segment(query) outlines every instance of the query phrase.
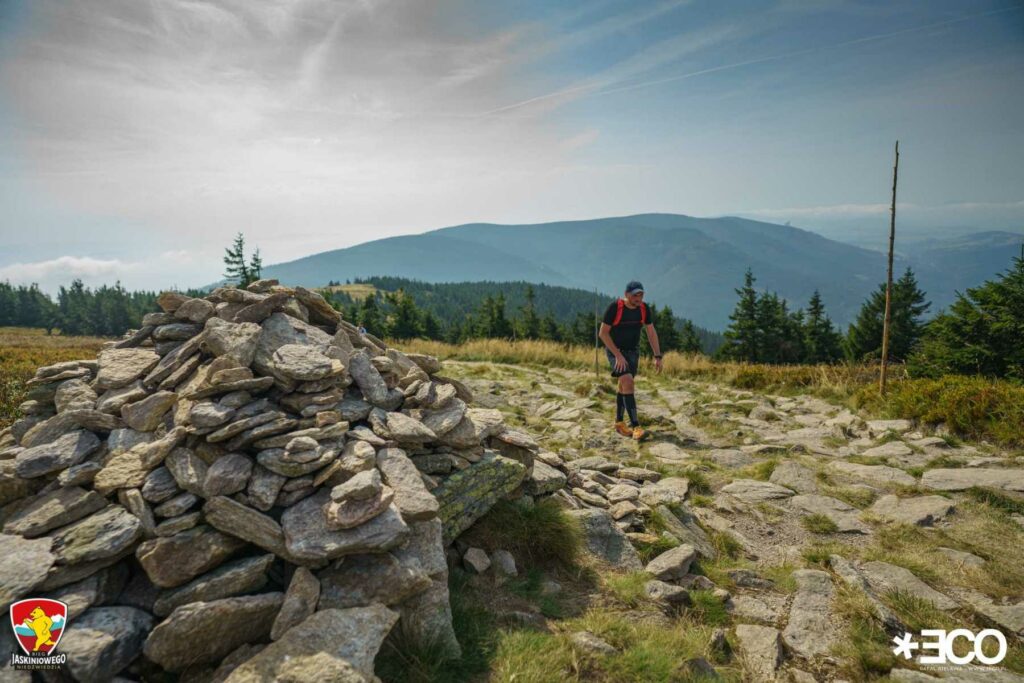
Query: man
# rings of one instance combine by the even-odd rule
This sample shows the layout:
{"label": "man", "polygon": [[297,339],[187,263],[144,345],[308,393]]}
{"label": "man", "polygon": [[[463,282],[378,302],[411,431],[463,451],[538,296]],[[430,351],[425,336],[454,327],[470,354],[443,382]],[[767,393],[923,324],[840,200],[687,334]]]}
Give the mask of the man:
{"label": "man", "polygon": [[[645,330],[651,348],[654,354],[656,372],[662,372],[662,357],[658,338],[649,309],[643,301],[644,293],[643,285],[637,281],[632,281],[627,284],[623,298],[612,303],[606,311],[599,332],[599,337],[606,347],[606,355],[611,366],[611,376],[618,378],[618,388],[616,408],[615,429],[619,434],[641,440],[646,432],[640,427],[634,393],[634,379],[638,372],[639,360],[639,347],[641,328]],[[624,412],[629,418],[629,426],[624,421]]]}

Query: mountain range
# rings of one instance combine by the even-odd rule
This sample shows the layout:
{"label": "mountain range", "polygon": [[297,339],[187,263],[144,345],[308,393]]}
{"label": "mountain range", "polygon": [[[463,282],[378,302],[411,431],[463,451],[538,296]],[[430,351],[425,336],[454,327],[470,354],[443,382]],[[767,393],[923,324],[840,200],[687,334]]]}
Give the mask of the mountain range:
{"label": "mountain range", "polygon": [[[794,308],[803,307],[815,289],[820,291],[831,318],[842,327],[851,321],[870,292],[885,280],[886,256],[880,252],[829,239],[809,230],[735,217],[699,218],[674,214],[645,214],[629,216],[525,225],[468,224],[438,229],[420,234],[386,238],[264,267],[263,274],[293,285],[322,286],[331,280],[388,275],[433,282],[492,281],[516,280],[619,293],[630,279],[642,280],[652,301],[671,305],[677,315],[709,329],[724,329],[746,270],[752,269],[758,289],[776,292]],[[991,231],[950,238],[918,241],[902,246],[893,266],[897,278],[909,265],[932,302],[932,314],[950,303],[958,291],[976,285],[1011,266],[1011,258],[1019,254],[1024,234]]]}

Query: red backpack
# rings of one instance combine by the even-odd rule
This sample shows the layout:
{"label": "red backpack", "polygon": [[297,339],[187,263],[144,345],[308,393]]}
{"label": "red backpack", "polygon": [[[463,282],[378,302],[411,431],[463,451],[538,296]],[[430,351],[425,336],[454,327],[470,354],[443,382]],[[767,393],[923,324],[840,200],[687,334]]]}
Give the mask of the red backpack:
{"label": "red backpack", "polygon": [[[621,297],[617,302],[617,310],[611,326],[614,327],[620,324],[625,306],[625,301]],[[646,303],[641,303],[641,326],[646,325],[647,309]]]}

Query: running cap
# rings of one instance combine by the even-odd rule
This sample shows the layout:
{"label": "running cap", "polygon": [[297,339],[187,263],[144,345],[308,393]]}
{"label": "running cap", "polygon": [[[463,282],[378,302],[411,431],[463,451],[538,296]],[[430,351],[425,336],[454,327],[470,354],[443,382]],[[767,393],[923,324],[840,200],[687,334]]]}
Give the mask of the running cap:
{"label": "running cap", "polygon": [[639,292],[643,292],[644,288],[642,284],[638,281],[631,281],[626,285],[625,292],[627,294],[633,294]]}

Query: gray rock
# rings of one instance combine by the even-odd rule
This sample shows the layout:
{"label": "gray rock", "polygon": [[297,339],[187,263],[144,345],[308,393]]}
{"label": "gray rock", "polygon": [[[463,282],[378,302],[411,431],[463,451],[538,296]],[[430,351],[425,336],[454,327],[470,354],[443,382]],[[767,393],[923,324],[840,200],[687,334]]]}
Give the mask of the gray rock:
{"label": "gray rock", "polygon": [[138,488],[143,485],[148,474],[162,463],[167,456],[185,435],[185,430],[178,426],[163,437],[152,442],[137,445],[127,452],[119,454],[107,461],[103,469],[97,473],[93,481],[93,489],[105,495],[122,488]]}
{"label": "gray rock", "polygon": [[169,537],[197,526],[201,519],[201,513],[198,511],[169,518],[157,524],[154,530],[155,535],[159,537]]}
{"label": "gray rock", "polygon": [[101,443],[96,435],[87,431],[72,431],[50,442],[23,450],[15,458],[16,476],[26,479],[38,477],[60,471],[80,463],[99,448]]}
{"label": "gray rock", "polygon": [[145,656],[168,671],[177,672],[194,665],[217,663],[242,644],[263,641],[269,636],[272,625],[281,607],[284,597],[282,593],[267,593],[258,595],[228,598],[207,602],[195,602],[178,607],[162,622],[153,629],[145,643],[144,650]]}
{"label": "gray rock", "polygon": [[908,630],[893,611],[880,600],[878,595],[869,583],[863,573],[850,562],[841,556],[834,554],[829,557],[829,566],[847,585],[863,592],[873,607],[876,614],[883,623],[888,632],[898,632]]}
{"label": "gray rock", "polygon": [[426,488],[419,472],[403,450],[396,448],[383,448],[377,454],[377,465],[385,481],[395,492],[395,502],[404,519],[409,522],[426,520],[438,515],[439,501]]}
{"label": "gray rock", "polygon": [[881,465],[865,465],[842,461],[830,463],[830,468],[835,472],[840,473],[878,485],[894,484],[912,486],[916,484],[916,479],[902,470],[892,467]]}
{"label": "gray rock", "polygon": [[143,534],[142,526],[139,520],[120,505],[110,505],[104,509],[58,530],[53,535],[53,553],[59,564],[77,564],[106,559],[118,555],[134,546]]}
{"label": "gray rock", "polygon": [[430,646],[437,649],[449,658],[458,659],[461,655],[461,649],[452,625],[452,615],[446,574],[443,578],[435,578],[428,589],[414,595],[401,603],[400,609],[403,632],[414,642],[424,646]]}
{"label": "gray rock", "polygon": [[491,451],[486,451],[479,461],[460,471],[454,473],[431,492],[437,499],[439,505],[438,514],[443,524],[445,543],[449,543],[490,510],[498,500],[517,488],[523,480],[526,469],[521,463],[501,456]]}
{"label": "gray rock", "polygon": [[222,532],[243,539],[279,556],[287,556],[283,531],[276,520],[234,500],[223,496],[216,496],[207,501],[203,509],[204,517],[209,524]]}
{"label": "gray rock", "polygon": [[903,419],[894,419],[892,420],[872,420],[867,422],[867,428],[873,437],[882,436],[888,432],[892,432],[900,434],[910,431],[912,428],[910,421]]}
{"label": "gray rock", "polygon": [[936,490],[951,491],[965,490],[974,486],[995,488],[1012,491],[1024,491],[1024,469],[1014,468],[987,469],[983,468],[956,468],[954,469],[932,469],[925,471],[921,478],[920,483],[922,487]]}
{"label": "gray rock", "polygon": [[905,568],[879,561],[873,561],[862,564],[860,569],[871,587],[878,593],[882,594],[891,590],[899,590],[931,602],[938,608],[944,610],[955,609],[958,605],[954,600],[933,589]]}
{"label": "gray rock", "polygon": [[749,479],[742,479],[731,482],[720,490],[746,503],[756,503],[785,498],[792,496],[794,492],[787,488],[773,483]]}
{"label": "gray rock", "polygon": [[106,568],[82,580],[60,588],[43,596],[50,599],[58,600],[65,603],[68,607],[67,620],[72,621],[91,607],[107,604],[115,600],[124,588],[127,582],[129,571],[128,566],[124,563],[119,563]]}
{"label": "gray rock", "polygon": [[334,500],[328,503],[324,510],[327,527],[332,530],[350,529],[362,525],[377,516],[384,513],[391,505],[396,494],[390,486],[382,486],[372,497],[363,499],[351,499],[339,502]]}
{"label": "gray rock", "polygon": [[801,656],[811,660],[826,654],[838,639],[838,631],[835,618],[831,612],[831,603],[834,592],[830,575],[826,572],[818,570],[802,569],[793,573],[798,588],[791,605],[789,619],[782,636],[785,643],[790,649]]}
{"label": "gray rock", "polygon": [[102,469],[102,465],[97,462],[86,462],[68,468],[60,473],[57,478],[57,484],[62,487],[67,487],[87,485],[91,483],[94,479],[96,474]]}
{"label": "gray rock", "polygon": [[140,401],[124,405],[121,409],[121,415],[125,422],[130,428],[143,432],[153,431],[163,423],[164,416],[176,403],[178,398],[176,393],[169,391],[160,391]]}
{"label": "gray rock", "polygon": [[148,502],[156,504],[166,501],[180,492],[177,482],[169,469],[164,465],[148,473],[141,489],[142,495]]}
{"label": "gray rock", "polygon": [[189,420],[192,425],[199,428],[211,428],[220,426],[229,420],[235,413],[235,409],[216,403],[209,401],[202,401],[193,405],[189,412]]}
{"label": "gray rock", "polygon": [[167,324],[158,326],[153,330],[152,336],[157,342],[176,341],[184,341],[193,337],[204,329],[200,325],[177,322]]}
{"label": "gray rock", "polygon": [[299,561],[313,562],[366,552],[380,552],[391,549],[401,544],[410,533],[395,505],[362,526],[346,530],[332,530],[328,528],[322,510],[329,499],[329,491],[322,490],[316,494],[302,500],[284,512],[281,519],[288,553]]}
{"label": "gray rock", "polygon": [[774,680],[776,670],[781,666],[783,653],[779,630],[771,627],[747,624],[739,624],[735,629],[738,649],[744,668],[752,681],[767,681]]}
{"label": "gray rock", "polygon": [[859,520],[859,511],[855,508],[842,501],[831,497],[813,494],[802,494],[793,497],[790,502],[792,508],[808,514],[822,514],[836,524],[837,531],[843,533],[869,533],[869,527]]}
{"label": "gray rock", "polygon": [[313,381],[322,379],[330,375],[334,367],[331,359],[312,346],[297,344],[285,344],[278,348],[272,355],[271,365],[276,372],[289,378],[302,381]]}
{"label": "gray rock", "polygon": [[76,521],[101,509],[107,505],[105,499],[93,491],[87,491],[75,486],[55,490],[38,496],[25,507],[9,517],[3,528],[5,534],[18,534],[27,538],[39,536],[53,529]]}
{"label": "gray rock", "polygon": [[468,548],[462,558],[464,567],[471,573],[482,574],[488,570],[491,565],[491,561],[487,554],[483,549],[477,548]]}
{"label": "gray rock", "polygon": [[732,611],[736,618],[746,621],[758,622],[770,625],[775,625],[778,620],[778,614],[770,606],[760,599],[746,595],[736,595],[731,598],[729,602]]}
{"label": "gray rock", "polygon": [[971,553],[945,547],[937,547],[936,551],[962,567],[980,567],[984,566],[985,560],[978,556]]}
{"label": "gray rock", "polygon": [[899,441],[892,441],[887,443],[867,449],[862,454],[867,457],[874,457],[897,458],[909,455],[913,453],[912,449],[904,443]]}
{"label": "gray rock", "polygon": [[648,482],[640,489],[640,501],[648,506],[669,505],[679,505],[683,504],[688,491],[689,481],[681,477],[666,477],[654,483]]}
{"label": "gray rock", "polygon": [[691,604],[689,593],[686,589],[660,580],[652,580],[645,583],[644,588],[644,592],[647,597],[653,601],[673,605],[687,605]]}
{"label": "gray rock", "polygon": [[376,603],[388,605],[396,605],[431,587],[432,583],[423,566],[418,560],[400,561],[391,553],[349,555],[320,573],[320,595],[318,609],[361,607]]}
{"label": "gray rock", "polygon": [[595,509],[569,510],[568,515],[579,521],[583,531],[585,549],[599,559],[618,569],[628,571],[640,570],[642,566],[638,555],[626,536],[615,524],[611,516],[606,510]]}
{"label": "gray rock", "polygon": [[96,377],[94,388],[98,391],[121,388],[130,384],[142,377],[148,372],[160,361],[160,357],[151,349],[131,348],[129,349],[108,349],[101,351],[98,357],[99,368]]}
{"label": "gray rock", "polygon": [[267,583],[267,573],[274,559],[272,553],[228,562],[209,572],[201,575],[184,585],[160,592],[152,608],[153,614],[163,618],[180,606],[199,601],[206,602],[258,591]]}
{"label": "gray rock", "polygon": [[129,451],[137,445],[151,443],[156,440],[156,435],[149,432],[140,432],[136,430],[128,428],[114,429],[109,435],[107,441],[107,445],[110,455],[115,455]]}
{"label": "gray rock", "polygon": [[895,495],[886,495],[877,500],[867,512],[886,520],[909,524],[924,526],[930,526],[935,522],[943,519],[955,510],[955,504],[950,500],[939,495],[925,496],[919,496],[902,499]]}
{"label": "gray rock", "polygon": [[331,491],[331,501],[340,502],[348,500],[365,500],[378,494],[382,486],[380,474],[377,468],[357,473],[347,481],[334,487]]}
{"label": "gray rock", "polygon": [[[607,498],[610,503],[614,504],[629,501],[637,501],[640,496],[640,487],[623,484],[618,484],[609,488],[607,492]],[[544,463],[540,461],[535,461],[535,473],[539,465]]]}
{"label": "gray rock", "polygon": [[278,640],[287,630],[304,621],[316,611],[320,593],[320,582],[306,567],[297,567],[289,584],[282,607],[272,627],[270,635],[272,640]]}
{"label": "gray rock", "polygon": [[27,595],[46,580],[50,568],[54,565],[56,558],[51,551],[52,539],[48,537],[30,540],[14,535],[1,534],[0,545],[5,550],[0,556],[0,605],[6,605]]}
{"label": "gray rock", "polygon": [[96,408],[97,394],[87,383],[80,379],[72,379],[61,383],[56,389],[54,400],[58,413],[67,411],[82,410],[92,410]]}
{"label": "gray rock", "polygon": [[512,577],[517,576],[518,572],[515,560],[511,553],[506,550],[500,549],[494,551],[491,555],[491,561],[496,573],[501,576]]}
{"label": "gray rock", "polygon": [[237,323],[228,322],[219,318],[210,318],[205,325],[204,344],[211,354],[218,357],[226,356],[236,361],[239,365],[247,367],[252,364],[261,332],[261,327],[257,324],[251,322]]}
{"label": "gray rock", "polygon": [[692,562],[696,559],[697,553],[693,546],[683,544],[662,553],[649,562],[644,570],[660,580],[667,581],[679,579],[688,574]]}
{"label": "gray rock", "polygon": [[264,319],[261,325],[262,331],[259,338],[253,362],[254,370],[263,375],[276,376],[273,357],[275,351],[288,344],[296,344],[310,346],[321,353],[326,355],[332,340],[331,336],[314,326],[281,312],[277,312]]}
{"label": "gray rock", "polygon": [[436,519],[410,524],[411,533],[406,544],[391,551],[394,556],[404,565],[408,565],[414,562],[422,567],[423,571],[432,578],[447,578],[448,568],[444,551],[443,532],[443,526],[440,520]]}
{"label": "gray rock", "polygon": [[198,502],[199,497],[191,493],[184,492],[171,498],[157,506],[154,510],[155,515],[159,517],[169,518],[178,516],[184,514]]}
{"label": "gray rock", "polygon": [[141,495],[141,491],[137,488],[123,489],[118,491],[118,502],[122,505],[133,515],[138,519],[141,525],[144,538],[152,538],[155,534],[155,523],[153,512],[148,504]]}
{"label": "gray rock", "polygon": [[617,654],[617,650],[606,642],[589,631],[581,631],[571,634],[570,639],[574,647],[586,655],[594,656],[609,655]]}
{"label": "gray rock", "polygon": [[245,546],[245,542],[235,537],[223,534],[209,526],[201,525],[173,536],[145,541],[136,548],[136,556],[151,581],[159,587],[168,588],[177,587],[218,566]]}
{"label": "gray rock", "polygon": [[[243,663],[226,679],[225,683],[252,683],[285,680],[302,681],[310,678],[284,679],[283,671],[313,657],[325,658],[333,666],[349,665],[369,679],[373,676],[373,661],[384,639],[398,619],[398,613],[378,604],[366,607],[346,609],[329,609],[316,612],[300,624],[287,631],[280,639],[269,645],[254,657]],[[318,679],[323,680],[323,664],[315,672]],[[354,682],[359,679],[338,678],[333,680]]]}
{"label": "gray rock", "polygon": [[768,482],[789,488],[799,493],[811,494],[817,493],[818,489],[815,473],[810,469],[791,461],[785,461],[776,465]]}
{"label": "gray rock", "polygon": [[271,471],[262,466],[257,464],[253,469],[246,492],[250,505],[264,512],[270,509],[273,505],[287,479],[286,477]]}
{"label": "gray rock", "polygon": [[127,667],[140,655],[147,635],[153,626],[153,617],[142,610],[131,607],[94,607],[69,623],[67,630],[60,639],[59,651],[67,655],[66,665],[70,674],[78,681],[99,681],[110,680]]}
{"label": "gray rock", "polygon": [[208,469],[203,485],[204,494],[208,497],[232,495],[245,489],[253,469],[253,461],[245,455],[235,453],[231,453],[218,458]]}
{"label": "gray rock", "polygon": [[661,518],[667,532],[682,543],[693,546],[698,554],[708,559],[713,559],[717,558],[717,552],[706,532],[701,527],[686,508],[678,508],[674,511],[665,506],[654,508]]}
{"label": "gray rock", "polygon": [[373,405],[378,406],[387,403],[389,394],[387,385],[383,378],[370,361],[370,357],[365,350],[361,349],[350,355],[348,370],[354,382],[362,394],[365,401]]}
{"label": "gray rock", "polygon": [[199,497],[205,494],[203,488],[208,471],[207,465],[190,450],[186,448],[176,448],[167,456],[165,464],[180,488]]}
{"label": "gray rock", "polygon": [[136,380],[129,384],[115,389],[109,389],[102,394],[97,401],[95,406],[97,410],[114,415],[120,415],[121,408],[125,405],[145,398],[148,394],[141,380]]}
{"label": "gray rock", "polygon": [[403,444],[418,444],[437,440],[437,435],[422,423],[415,419],[398,412],[387,412],[379,408],[370,413],[370,421],[375,433],[386,439],[392,439]]}

